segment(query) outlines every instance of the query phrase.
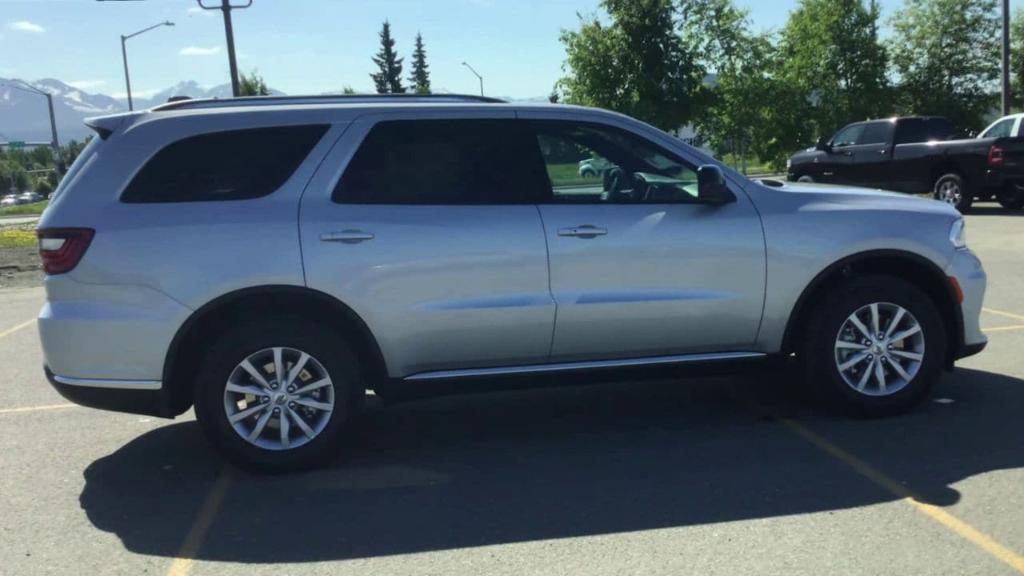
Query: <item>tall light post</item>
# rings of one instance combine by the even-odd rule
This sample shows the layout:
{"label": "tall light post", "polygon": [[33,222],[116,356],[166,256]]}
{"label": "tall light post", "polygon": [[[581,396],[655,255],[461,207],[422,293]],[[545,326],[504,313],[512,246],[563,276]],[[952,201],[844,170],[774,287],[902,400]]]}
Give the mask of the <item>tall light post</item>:
{"label": "tall light post", "polygon": [[11,80],[15,83],[5,84],[9,87],[31,93],[44,96],[47,100],[48,109],[51,128],[51,145],[54,155],[54,159],[58,177],[63,176],[64,172],[63,162],[58,139],[54,112],[52,95],[46,92],[19,80]]}
{"label": "tall light post", "polygon": [[1011,108],[1010,76],[1009,60],[1010,58],[1010,19],[1009,0],[1002,0],[1002,60],[1001,64],[1002,84],[1002,114],[1006,115],[1010,114]]}
{"label": "tall light post", "polygon": [[484,95],[483,81],[483,77],[469,64],[463,60],[462,65],[466,67],[478,78],[480,86],[480,94],[482,98]]}
{"label": "tall light post", "polygon": [[146,28],[131,34],[120,36],[121,40],[122,53],[126,86],[129,111],[133,110],[133,101],[131,91],[130,77],[126,49],[126,41],[129,39],[159,27],[166,26],[174,26],[174,22],[165,21]]}
{"label": "tall light post", "polygon": [[230,0],[221,0],[219,6],[215,5],[209,5],[204,4],[203,0],[196,0],[199,7],[205,10],[221,10],[223,14],[231,80],[233,96],[237,98],[240,94],[240,86],[235,51],[232,20],[231,19],[231,11],[237,9],[244,9],[252,6],[252,0],[248,0],[245,4],[232,5]]}

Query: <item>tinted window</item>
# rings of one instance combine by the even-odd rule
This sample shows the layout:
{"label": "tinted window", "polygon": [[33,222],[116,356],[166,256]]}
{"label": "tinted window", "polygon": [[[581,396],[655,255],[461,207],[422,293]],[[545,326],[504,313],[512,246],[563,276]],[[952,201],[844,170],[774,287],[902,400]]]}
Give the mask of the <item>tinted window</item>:
{"label": "tinted window", "polygon": [[1012,129],[1015,119],[1013,118],[1007,118],[996,123],[982,134],[982,137],[1008,137],[1011,135]]}
{"label": "tinted window", "polygon": [[535,203],[543,190],[543,175],[538,172],[540,164],[535,150],[530,147],[526,133],[515,120],[421,120],[417,121],[387,121],[376,124],[366,137],[347,167],[332,196],[334,202],[369,204],[510,204]]}
{"label": "tinted window", "polygon": [[532,123],[551,187],[554,202],[573,203],[697,203],[697,184],[696,173],[688,164],[649,141],[628,132],[604,126],[582,123],[537,121]]}
{"label": "tinted window", "polygon": [[857,145],[875,144],[888,143],[893,126],[892,122],[886,121],[881,122],[874,122],[865,124],[864,129],[856,141]]}
{"label": "tinted window", "polygon": [[250,199],[268,195],[285,183],[328,129],[327,125],[258,128],[210,133],[185,138],[163,148],[146,163],[121,195],[122,202],[139,203],[207,201]]}
{"label": "tinted window", "polygon": [[926,122],[926,133],[925,141],[938,140],[947,140],[953,136],[953,128],[951,123],[945,118],[929,118]]}
{"label": "tinted window", "polygon": [[833,138],[832,145],[836,147],[848,146],[857,144],[865,126],[864,124],[855,124],[846,127],[843,129]]}
{"label": "tinted window", "polygon": [[926,124],[924,120],[919,118],[912,118],[900,120],[897,127],[896,144],[924,142],[928,140]]}

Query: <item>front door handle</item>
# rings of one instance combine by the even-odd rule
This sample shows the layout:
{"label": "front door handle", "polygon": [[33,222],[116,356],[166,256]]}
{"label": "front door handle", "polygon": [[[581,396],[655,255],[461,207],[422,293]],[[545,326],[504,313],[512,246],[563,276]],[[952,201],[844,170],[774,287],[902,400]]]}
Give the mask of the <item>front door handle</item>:
{"label": "front door handle", "polygon": [[374,234],[358,230],[352,229],[348,229],[337,232],[333,232],[321,234],[320,240],[326,242],[340,242],[349,244],[353,244],[374,239]]}
{"label": "front door handle", "polygon": [[591,225],[580,225],[572,227],[562,228],[558,230],[558,235],[565,237],[592,238],[599,236],[606,235],[607,231],[606,229]]}

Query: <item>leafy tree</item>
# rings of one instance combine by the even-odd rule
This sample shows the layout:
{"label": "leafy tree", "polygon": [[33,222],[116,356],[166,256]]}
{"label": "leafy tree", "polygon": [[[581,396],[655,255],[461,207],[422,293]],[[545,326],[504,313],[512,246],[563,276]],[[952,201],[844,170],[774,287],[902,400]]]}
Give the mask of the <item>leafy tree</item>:
{"label": "leafy tree", "polygon": [[852,121],[883,116],[891,113],[887,76],[888,60],[885,48],[879,41],[877,32],[879,15],[878,5],[865,6],[863,0],[801,0],[782,31],[779,45],[778,78],[805,96],[808,102],[806,111],[818,135],[830,135],[838,128]]}
{"label": "leafy tree", "polygon": [[899,79],[899,105],[902,113],[933,114],[947,116],[959,130],[967,132],[979,130],[986,114],[995,104],[996,82],[999,76],[1000,19],[995,0],[906,0],[905,7],[894,15],[892,22],[894,33],[891,45],[893,63]]}
{"label": "leafy tree", "polygon": [[1011,23],[1011,80],[1013,85],[1011,89],[1014,96],[1014,104],[1019,109],[1024,106],[1024,9],[1018,8],[1013,12]]}
{"label": "leafy tree", "polygon": [[412,66],[412,73],[409,79],[410,84],[414,92],[418,94],[431,94],[431,86],[428,65],[426,61],[426,53],[422,39],[422,35],[417,32],[415,43]]}
{"label": "leafy tree", "polygon": [[51,182],[46,178],[40,178],[35,181],[34,186],[34,190],[39,194],[47,198],[52,192],[54,188]]}
{"label": "leafy tree", "polygon": [[405,93],[406,89],[402,84],[402,58],[398,58],[394,47],[395,43],[391,35],[389,22],[385,20],[379,34],[381,43],[380,51],[372,59],[380,71],[371,74],[377,93],[381,94],[394,93]]}
{"label": "leafy tree", "polygon": [[356,91],[350,86],[347,86],[347,85],[343,87],[342,92],[345,95],[355,95]]}
{"label": "leafy tree", "polygon": [[560,39],[566,50],[567,59],[562,68],[566,75],[558,83],[566,102],[601,107],[619,111],[650,123],[665,130],[675,130],[688,123],[699,108],[702,95],[702,75],[696,62],[677,32],[678,20],[671,0],[601,0],[601,6],[607,12],[609,23],[605,24],[595,15],[587,17],[580,16],[580,28],[576,30],[563,30]]}
{"label": "leafy tree", "polygon": [[240,73],[240,96],[263,96],[270,95],[270,92],[262,77],[254,70],[250,74]]}

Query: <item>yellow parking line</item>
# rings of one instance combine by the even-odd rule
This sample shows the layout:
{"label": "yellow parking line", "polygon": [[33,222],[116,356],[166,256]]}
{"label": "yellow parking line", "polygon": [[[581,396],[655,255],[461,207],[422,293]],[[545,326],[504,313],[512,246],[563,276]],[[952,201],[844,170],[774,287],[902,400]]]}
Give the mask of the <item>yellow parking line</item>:
{"label": "yellow parking line", "polygon": [[1024,321],[1024,315],[1021,315],[1009,312],[1002,311],[989,308],[982,308],[983,311],[986,312],[1006,317]]}
{"label": "yellow parking line", "polygon": [[1010,326],[1003,326],[983,329],[982,332],[988,333],[995,332],[1011,331],[1024,329],[1024,325],[1012,325]]}
{"label": "yellow parking line", "polygon": [[167,572],[167,576],[186,576],[190,573],[195,557],[199,551],[211,526],[219,511],[231,479],[231,470],[228,466],[224,466],[203,502],[191,527]]}
{"label": "yellow parking line", "polygon": [[923,502],[912,491],[860,459],[795,421],[784,418],[775,418],[793,432],[824,452],[842,462],[864,477],[912,506],[920,512],[976,546],[998,560],[1013,568],[1016,572],[1024,574],[1024,557],[996,541],[991,537],[937,506]]}
{"label": "yellow parking line", "polygon": [[71,408],[77,407],[77,405],[68,403],[66,404],[48,405],[27,407],[0,409],[0,414],[4,414],[28,412],[53,410]]}
{"label": "yellow parking line", "polygon": [[0,332],[0,338],[3,338],[31,325],[36,322],[36,319],[31,319],[31,320],[24,322],[6,330]]}

